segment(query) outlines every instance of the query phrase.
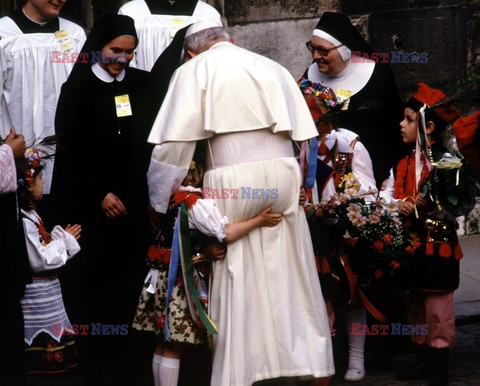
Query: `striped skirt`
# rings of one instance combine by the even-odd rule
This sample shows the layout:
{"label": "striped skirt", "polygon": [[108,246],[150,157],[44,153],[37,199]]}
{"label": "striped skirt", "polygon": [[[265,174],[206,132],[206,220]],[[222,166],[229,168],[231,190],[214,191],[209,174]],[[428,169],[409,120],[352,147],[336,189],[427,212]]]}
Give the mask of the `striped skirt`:
{"label": "striped skirt", "polygon": [[56,276],[48,277],[34,278],[32,283],[26,286],[25,295],[21,301],[24,320],[27,361],[29,374],[40,374],[65,372],[70,368],[77,366],[77,357],[73,330],[65,310],[59,281]]}

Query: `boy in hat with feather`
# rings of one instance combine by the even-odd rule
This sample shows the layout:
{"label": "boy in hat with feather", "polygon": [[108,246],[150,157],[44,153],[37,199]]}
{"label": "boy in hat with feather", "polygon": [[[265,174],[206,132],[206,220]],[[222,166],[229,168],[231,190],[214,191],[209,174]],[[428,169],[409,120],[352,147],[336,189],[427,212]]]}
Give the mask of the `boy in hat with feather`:
{"label": "boy in hat with feather", "polygon": [[455,321],[453,301],[453,291],[459,286],[459,261],[463,255],[458,242],[455,219],[458,215],[440,190],[450,190],[446,178],[452,172],[451,168],[443,169],[442,164],[449,161],[453,157],[443,146],[440,134],[459,117],[459,113],[442,91],[430,87],[423,83],[419,83],[419,88],[413,97],[408,101],[404,111],[404,118],[400,124],[403,143],[416,145],[411,154],[400,161],[397,166],[393,197],[398,200],[399,211],[404,217],[404,225],[416,230],[421,238],[422,246],[417,251],[412,271],[412,285],[414,289],[408,303],[408,323],[414,325],[428,325],[428,335],[411,335],[411,341],[417,345],[417,361],[409,368],[397,374],[398,380],[428,379],[430,385],[448,385],[448,363],[450,350],[455,344]]}

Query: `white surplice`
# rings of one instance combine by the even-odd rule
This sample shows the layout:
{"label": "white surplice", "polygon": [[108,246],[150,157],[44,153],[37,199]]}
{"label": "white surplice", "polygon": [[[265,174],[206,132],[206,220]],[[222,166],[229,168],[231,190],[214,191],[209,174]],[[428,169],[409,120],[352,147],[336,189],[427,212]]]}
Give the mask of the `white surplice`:
{"label": "white surplice", "polygon": [[[55,134],[54,123],[56,107],[62,85],[67,79],[75,63],[56,63],[51,59],[55,52],[62,52],[59,42],[54,33],[36,33],[24,34],[10,17],[2,17],[0,22],[0,136],[5,137],[12,127],[18,132],[24,135],[27,145],[32,146],[35,141]],[[72,47],[68,54],[80,51],[86,39],[84,31],[80,26],[65,19],[59,17],[59,29],[67,31]],[[47,162],[44,169],[45,188],[43,192],[48,193],[53,169],[53,162]]]}
{"label": "white surplice", "polygon": [[123,5],[119,10],[119,14],[129,16],[133,18],[135,22],[135,26],[139,40],[134,59],[131,61],[130,66],[148,71],[150,71],[160,55],[172,41],[175,33],[178,29],[201,20],[209,20],[215,23],[219,26],[222,26],[221,16],[213,7],[199,0],[191,16],[181,15],[162,15],[152,14],[148,6],[144,0],[132,0]]}
{"label": "white surplice", "polygon": [[[180,67],[173,76],[167,95],[150,134],[149,141],[156,144],[148,174],[151,203],[158,210],[166,209],[169,196],[186,174],[197,140],[207,139],[207,172],[204,178],[204,187],[219,191],[225,188],[239,192],[237,198],[213,199],[220,213],[234,223],[252,218],[269,205],[284,215],[278,226],[257,228],[241,239],[229,244],[225,260],[213,262],[210,292],[210,315],[220,332],[214,338],[214,354],[211,386],[246,386],[263,379],[299,376],[325,377],[334,373],[330,333],[325,306],[316,270],[311,240],[303,208],[298,204],[301,181],[300,168],[294,156],[291,140],[305,140],[318,135],[310,113],[296,83],[286,69],[271,60],[223,41]],[[269,192],[262,198],[253,192],[260,192]]]}

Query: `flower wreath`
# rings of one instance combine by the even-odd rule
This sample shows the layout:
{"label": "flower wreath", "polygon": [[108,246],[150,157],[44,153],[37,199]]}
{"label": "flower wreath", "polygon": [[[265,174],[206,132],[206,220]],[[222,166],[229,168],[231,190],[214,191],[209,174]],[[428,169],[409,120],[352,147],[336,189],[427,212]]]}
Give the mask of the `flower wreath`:
{"label": "flower wreath", "polygon": [[308,95],[312,95],[321,99],[322,99],[326,106],[331,108],[336,107],[338,103],[335,95],[331,88],[324,86],[320,83],[316,83],[306,79],[303,80],[299,81],[299,87],[303,94]]}
{"label": "flower wreath", "polygon": [[41,158],[40,154],[38,150],[33,148],[27,148],[25,152],[25,157],[28,166],[25,171],[23,177],[17,180],[18,185],[22,187],[32,183],[35,176],[35,172],[41,165]]}

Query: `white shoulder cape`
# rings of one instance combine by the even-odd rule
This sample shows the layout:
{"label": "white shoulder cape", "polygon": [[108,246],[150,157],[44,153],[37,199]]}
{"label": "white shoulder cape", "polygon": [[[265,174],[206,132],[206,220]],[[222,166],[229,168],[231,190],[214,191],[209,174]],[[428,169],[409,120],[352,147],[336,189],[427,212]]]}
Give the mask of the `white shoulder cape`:
{"label": "white shoulder cape", "polygon": [[296,83],[288,71],[276,62],[227,42],[221,42],[183,65],[174,73],[165,99],[153,126],[148,141],[157,144],[173,141],[193,141],[208,138],[215,134],[246,131],[269,128],[275,133],[284,131],[288,132],[293,140],[299,141],[309,139],[318,134],[305,101]]}

